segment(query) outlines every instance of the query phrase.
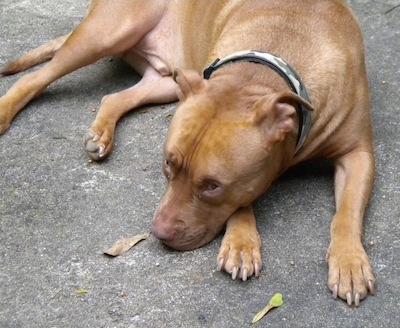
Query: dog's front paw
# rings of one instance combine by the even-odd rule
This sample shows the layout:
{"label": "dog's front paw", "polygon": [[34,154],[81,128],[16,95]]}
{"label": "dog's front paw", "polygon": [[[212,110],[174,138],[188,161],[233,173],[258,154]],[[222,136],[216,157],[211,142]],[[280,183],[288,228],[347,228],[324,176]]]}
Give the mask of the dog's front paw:
{"label": "dog's front paw", "polygon": [[256,231],[254,236],[249,236],[246,231],[246,237],[242,236],[237,236],[234,234],[226,234],[222,242],[218,256],[217,270],[219,271],[224,270],[230,274],[231,274],[233,281],[238,277],[244,281],[245,281],[254,274],[257,278],[260,274],[262,263],[260,250],[261,246],[260,238]]}
{"label": "dog's front paw", "polygon": [[100,161],[106,158],[110,152],[113,144],[114,134],[114,128],[108,128],[100,129],[92,127],[84,136],[84,147],[86,152],[91,159],[96,161]]}
{"label": "dog's front paw", "polygon": [[331,243],[327,255],[327,260],[329,267],[328,285],[332,292],[332,295],[335,300],[338,296],[343,300],[347,301],[348,305],[352,305],[359,306],[361,301],[367,296],[368,292],[374,295],[375,291],[375,280],[369,262],[367,255],[361,244],[355,245],[349,245],[347,242],[345,247],[342,243],[339,247]]}

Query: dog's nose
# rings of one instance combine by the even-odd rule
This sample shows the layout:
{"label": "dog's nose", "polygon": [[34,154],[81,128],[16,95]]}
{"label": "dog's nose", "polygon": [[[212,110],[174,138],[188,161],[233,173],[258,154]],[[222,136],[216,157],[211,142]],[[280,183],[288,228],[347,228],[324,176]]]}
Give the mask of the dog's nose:
{"label": "dog's nose", "polygon": [[182,230],[177,224],[172,224],[166,220],[158,219],[157,219],[153,221],[152,228],[151,230],[153,235],[160,240],[165,242],[172,241],[175,237],[178,232]]}
{"label": "dog's nose", "polygon": [[174,234],[172,231],[168,231],[160,228],[153,225],[151,231],[153,235],[157,238],[162,241],[169,241],[173,240],[174,236]]}

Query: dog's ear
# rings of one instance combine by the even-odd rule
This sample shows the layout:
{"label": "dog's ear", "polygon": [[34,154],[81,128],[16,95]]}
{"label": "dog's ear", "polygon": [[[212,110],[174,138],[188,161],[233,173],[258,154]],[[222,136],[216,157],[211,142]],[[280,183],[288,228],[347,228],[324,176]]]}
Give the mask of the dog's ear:
{"label": "dog's ear", "polygon": [[205,82],[197,71],[190,69],[178,69],[174,71],[173,77],[176,83],[179,85],[180,89],[177,94],[179,99],[182,100],[186,99],[189,96],[197,93],[204,88]]}
{"label": "dog's ear", "polygon": [[306,101],[293,92],[284,92],[280,93],[275,93],[264,97],[257,102],[254,119],[254,123],[261,128],[268,144],[270,146],[284,139],[288,133],[292,131],[295,125],[296,106],[301,105],[312,111],[313,109],[310,103]]}

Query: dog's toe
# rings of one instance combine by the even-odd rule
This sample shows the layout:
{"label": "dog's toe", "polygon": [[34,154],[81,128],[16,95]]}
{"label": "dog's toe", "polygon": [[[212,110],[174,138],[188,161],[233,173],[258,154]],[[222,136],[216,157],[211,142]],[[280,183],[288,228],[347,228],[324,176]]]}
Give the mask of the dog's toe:
{"label": "dog's toe", "polygon": [[86,150],[87,152],[92,153],[97,152],[99,150],[99,146],[95,143],[93,141],[89,140],[86,144]]}

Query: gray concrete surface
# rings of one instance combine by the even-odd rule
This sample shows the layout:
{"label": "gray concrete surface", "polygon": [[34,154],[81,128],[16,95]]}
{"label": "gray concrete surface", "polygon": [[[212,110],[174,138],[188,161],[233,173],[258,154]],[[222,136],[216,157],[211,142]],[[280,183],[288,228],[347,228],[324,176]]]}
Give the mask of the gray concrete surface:
{"label": "gray concrete surface", "polygon": [[[221,237],[199,250],[181,253],[167,250],[153,236],[122,257],[113,259],[103,256],[102,251],[120,237],[140,234],[148,231],[153,212],[163,192],[165,182],[160,169],[161,147],[174,105],[148,107],[123,119],[118,128],[116,145],[111,157],[101,164],[89,163],[82,149],[82,135],[93,119],[102,95],[125,88],[138,78],[119,60],[104,60],[58,81],[16,118],[12,127],[0,140],[0,327],[248,327],[253,316],[275,292],[283,293],[284,305],[268,314],[257,326],[266,327],[398,327],[400,320],[400,228],[399,224],[400,98],[400,8],[391,9],[400,4],[400,0],[350,0],[351,5],[360,21],[364,32],[371,89],[377,168],[377,176],[373,194],[366,216],[364,242],[377,279],[378,293],[362,302],[361,308],[350,308],[343,301],[333,301],[326,285],[327,269],[324,259],[329,240],[329,225],[334,209],[331,165],[323,162],[303,165],[291,171],[273,185],[271,190],[256,203],[255,209],[262,238],[264,267],[260,278],[244,282],[232,281],[226,274],[215,272],[215,262]],[[0,4],[0,64],[44,42],[67,32],[78,23],[84,14],[87,1],[19,0],[14,1],[2,0]],[[0,94],[4,93],[19,76],[0,78]],[[78,288],[87,290],[86,294],[76,295]]]}

